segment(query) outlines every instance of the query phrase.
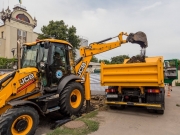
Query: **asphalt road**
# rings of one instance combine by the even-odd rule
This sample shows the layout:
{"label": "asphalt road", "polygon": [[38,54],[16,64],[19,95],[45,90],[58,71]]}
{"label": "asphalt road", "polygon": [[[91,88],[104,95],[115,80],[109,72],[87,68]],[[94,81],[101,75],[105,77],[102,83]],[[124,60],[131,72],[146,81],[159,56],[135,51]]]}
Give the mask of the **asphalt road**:
{"label": "asphalt road", "polygon": [[[177,107],[176,104],[180,104],[180,87],[173,87],[173,91],[171,92],[170,93],[170,97],[167,97],[167,93],[166,91],[165,103],[166,103],[165,107],[165,111],[164,115],[160,115],[155,113],[150,113],[145,109],[147,108],[139,107],[128,107],[123,110],[115,110],[99,111],[98,117],[100,122],[100,125],[99,130],[89,135],[120,135],[118,134],[131,135],[133,134],[138,135],[180,135],[180,107]],[[54,122],[50,120],[50,117],[46,117],[48,118],[43,118],[40,120],[40,124],[37,130],[35,135],[41,135],[46,133],[51,132],[50,127],[53,123]],[[105,92],[96,91],[92,91],[91,95],[103,95],[104,93]],[[52,115],[56,118],[57,120],[57,116]]]}
{"label": "asphalt road", "polygon": [[141,107],[128,107],[124,109],[126,110],[115,110],[99,111],[98,117],[100,118],[100,125],[99,130],[91,134],[92,135],[118,135],[122,134],[127,135],[174,135],[180,135],[180,107],[176,106],[176,104],[180,104],[180,87],[173,87],[173,91],[171,92],[170,93],[170,97],[167,97],[167,91],[166,94],[165,103],[166,103],[165,107],[165,111],[164,115],[162,115],[154,113],[149,113],[145,108]]}

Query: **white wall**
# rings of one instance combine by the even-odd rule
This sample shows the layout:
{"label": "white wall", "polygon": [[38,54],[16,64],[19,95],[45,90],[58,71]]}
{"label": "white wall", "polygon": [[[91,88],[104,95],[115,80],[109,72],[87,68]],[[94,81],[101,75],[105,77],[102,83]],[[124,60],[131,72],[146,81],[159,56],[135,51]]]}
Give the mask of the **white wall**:
{"label": "white wall", "polygon": [[0,38],[0,57],[3,57],[4,56],[5,48],[5,39]]}

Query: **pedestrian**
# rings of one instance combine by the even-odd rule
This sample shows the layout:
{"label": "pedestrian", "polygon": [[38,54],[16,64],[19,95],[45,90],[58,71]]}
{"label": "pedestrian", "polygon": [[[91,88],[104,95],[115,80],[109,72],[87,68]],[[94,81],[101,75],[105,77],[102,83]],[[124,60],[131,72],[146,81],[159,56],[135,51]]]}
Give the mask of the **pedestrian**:
{"label": "pedestrian", "polygon": [[172,83],[173,82],[169,83],[169,90],[173,91],[172,90]]}

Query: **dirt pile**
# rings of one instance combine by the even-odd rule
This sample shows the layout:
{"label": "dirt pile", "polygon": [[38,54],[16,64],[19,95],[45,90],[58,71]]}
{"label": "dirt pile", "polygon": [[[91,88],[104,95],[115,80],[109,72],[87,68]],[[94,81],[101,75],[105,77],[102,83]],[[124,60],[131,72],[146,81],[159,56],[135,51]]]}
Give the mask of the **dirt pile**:
{"label": "dirt pile", "polygon": [[134,56],[130,58],[126,63],[141,63],[146,62],[145,59],[145,57],[139,56]]}
{"label": "dirt pile", "polygon": [[[90,102],[90,106],[89,111],[93,111],[97,109],[102,110],[105,105],[104,103],[105,101],[105,96],[101,95],[92,95],[91,98]],[[82,109],[81,110],[80,115],[85,114],[83,113],[87,113],[86,106],[86,101],[85,101]]]}

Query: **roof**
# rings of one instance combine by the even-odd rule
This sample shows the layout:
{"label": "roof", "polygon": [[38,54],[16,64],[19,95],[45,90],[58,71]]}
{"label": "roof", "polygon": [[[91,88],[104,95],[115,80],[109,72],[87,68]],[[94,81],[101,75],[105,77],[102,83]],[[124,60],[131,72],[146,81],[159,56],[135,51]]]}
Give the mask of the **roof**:
{"label": "roof", "polygon": [[64,40],[52,39],[45,39],[41,41],[46,41],[53,42],[66,44],[72,47],[73,47],[70,43]]}
{"label": "roof", "polygon": [[58,43],[62,43],[70,46],[73,47],[69,42],[63,40],[53,39],[42,39],[44,40],[39,40],[35,42],[28,43],[24,43],[24,45],[30,46],[35,45],[39,42],[45,42],[46,41]]}

